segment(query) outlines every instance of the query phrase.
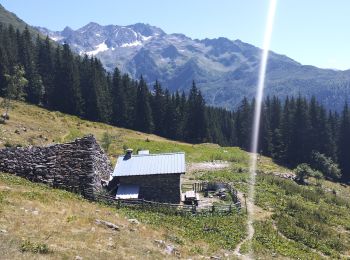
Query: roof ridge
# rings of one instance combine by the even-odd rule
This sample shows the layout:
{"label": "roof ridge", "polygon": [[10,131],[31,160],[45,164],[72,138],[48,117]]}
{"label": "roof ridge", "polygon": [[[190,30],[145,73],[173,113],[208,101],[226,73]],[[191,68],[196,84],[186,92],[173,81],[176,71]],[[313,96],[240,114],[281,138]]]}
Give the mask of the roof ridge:
{"label": "roof ridge", "polygon": [[[132,157],[136,157],[151,156],[167,155],[185,154],[185,152],[174,152],[172,153],[165,153],[149,154],[136,154],[132,155]],[[123,157],[126,155],[122,154],[124,155],[119,155],[119,157]]]}

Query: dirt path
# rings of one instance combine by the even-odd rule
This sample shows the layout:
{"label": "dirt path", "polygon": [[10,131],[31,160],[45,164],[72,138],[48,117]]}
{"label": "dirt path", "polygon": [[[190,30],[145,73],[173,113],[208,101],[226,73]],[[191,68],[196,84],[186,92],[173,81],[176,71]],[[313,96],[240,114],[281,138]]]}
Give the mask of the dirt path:
{"label": "dirt path", "polygon": [[[241,202],[242,206],[242,210],[246,210],[246,205],[247,207],[248,208],[253,209],[253,213],[254,215],[253,219],[256,220],[260,221],[265,220],[270,218],[272,214],[272,212],[263,209],[254,204],[252,201],[250,201],[244,197],[244,193],[238,191],[237,195]],[[240,251],[243,244],[248,241],[252,239],[249,235],[238,244],[233,252],[233,256],[234,255],[240,259],[246,260],[247,259],[252,259],[252,257],[248,255],[242,255]]]}

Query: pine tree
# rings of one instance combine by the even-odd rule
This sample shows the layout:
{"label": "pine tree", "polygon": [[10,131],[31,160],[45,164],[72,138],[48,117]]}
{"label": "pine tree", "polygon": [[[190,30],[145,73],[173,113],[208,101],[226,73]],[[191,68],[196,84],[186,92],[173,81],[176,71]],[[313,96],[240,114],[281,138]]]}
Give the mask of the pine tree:
{"label": "pine tree", "polygon": [[241,103],[240,107],[238,108],[236,112],[235,123],[235,128],[237,144],[240,147],[248,151],[249,150],[251,149],[251,141],[250,143],[251,138],[252,118],[253,114],[253,110],[247,98],[244,98]]}
{"label": "pine tree", "polygon": [[65,113],[81,115],[83,111],[79,78],[79,72],[72,53],[68,45],[64,43],[63,50],[57,47],[55,63],[56,67],[55,74],[54,99],[53,103],[55,109],[59,110]]}
{"label": "pine tree", "polygon": [[49,108],[52,108],[50,101],[52,98],[53,93],[54,75],[54,68],[52,48],[49,38],[47,36],[44,42],[38,37],[36,45],[37,51],[37,64],[38,72],[41,77],[44,90],[42,94],[42,101],[43,105]]}
{"label": "pine tree", "polygon": [[[151,105],[152,105],[152,115],[154,123],[155,128],[154,129],[154,133],[161,136],[168,132],[165,129],[164,124],[168,119],[165,115],[166,110],[168,109],[166,106],[166,102],[169,102],[170,98],[169,96],[164,95],[163,89],[158,81],[156,81],[153,88],[153,93]],[[169,93],[166,94],[169,95]],[[168,136],[168,134],[165,135]]]}
{"label": "pine tree", "polygon": [[207,121],[205,113],[205,103],[200,91],[198,90],[194,81],[193,81],[188,100],[187,109],[187,120],[185,130],[185,134],[186,140],[192,143],[198,143],[206,141],[207,133]]}
{"label": "pine tree", "polygon": [[34,46],[32,40],[32,36],[30,35],[28,27],[26,27],[19,39],[19,43],[18,47],[19,49],[18,53],[19,53],[20,62],[24,67],[26,74],[25,76],[28,80],[28,86],[26,89],[27,93],[26,98],[29,102],[36,104],[40,104],[44,95],[44,88],[41,77],[38,72],[36,65],[36,61],[35,59],[36,55]]}
{"label": "pine tree", "polygon": [[165,96],[164,103],[164,109],[165,107],[163,121],[161,125],[163,126],[164,136],[170,138],[175,139],[178,129],[177,130],[178,126],[177,124],[178,120],[178,114],[177,114],[175,101],[171,96],[168,90],[166,90],[164,96]]}
{"label": "pine tree", "polygon": [[147,85],[142,76],[141,77],[138,83],[136,100],[135,115],[134,128],[137,130],[148,133],[151,133],[154,127],[153,122],[151,108],[149,102],[149,94]]}
{"label": "pine tree", "polygon": [[14,66],[12,75],[10,75],[6,74],[5,77],[7,82],[4,99],[1,105],[5,110],[4,116],[3,116],[5,119],[9,117],[8,114],[11,107],[11,101],[16,99],[17,100],[23,100],[25,96],[25,92],[24,88],[27,86],[28,82],[26,78],[24,77],[25,73],[24,69],[20,66]]}
{"label": "pine tree", "polygon": [[282,132],[281,130],[282,124],[281,119],[282,121],[282,108],[280,100],[275,96],[271,100],[270,119],[271,141],[271,155],[274,159],[281,160],[281,156],[283,152]]}
{"label": "pine tree", "polygon": [[348,104],[346,103],[343,110],[341,118],[339,130],[338,151],[338,157],[339,165],[341,169],[342,173],[342,177],[343,181],[350,181],[350,162],[349,158],[350,152],[350,115],[349,111]]}
{"label": "pine tree", "polygon": [[258,148],[258,152],[263,154],[270,157],[272,148],[271,147],[271,141],[272,135],[270,127],[270,122],[268,114],[268,106],[270,106],[271,105],[266,103],[262,105],[262,110],[260,123],[259,140]]}
{"label": "pine tree", "polygon": [[0,96],[5,96],[7,85],[7,81],[5,75],[8,74],[8,68],[9,66],[6,54],[4,50],[0,47],[0,84]]}
{"label": "pine tree", "polygon": [[291,159],[290,161],[291,155],[291,142],[292,128],[291,130],[292,124],[292,115],[294,112],[295,106],[294,101],[292,98],[291,100],[287,97],[284,104],[283,111],[281,118],[281,123],[280,130],[278,133],[281,137],[281,144],[282,145],[278,146],[275,145],[274,158],[278,161],[285,164],[290,165],[291,165]]}
{"label": "pine tree", "polygon": [[310,159],[311,151],[312,151],[309,140],[310,132],[310,123],[309,119],[307,102],[303,97],[299,96],[296,101],[295,106],[295,110],[293,116],[291,127],[291,141],[289,145],[289,156],[292,166],[296,166],[298,164],[303,163],[307,163]]}
{"label": "pine tree", "polygon": [[126,115],[125,119],[126,119],[125,123],[125,127],[129,128],[133,128],[134,126],[135,119],[136,113],[136,107],[137,91],[138,83],[135,81],[131,80],[128,74],[124,74],[122,77],[122,82],[123,92],[125,93],[126,101]]}
{"label": "pine tree", "polygon": [[118,126],[125,127],[127,126],[127,115],[128,117],[127,110],[127,102],[125,94],[125,90],[123,85],[122,78],[120,72],[118,68],[115,68],[113,75],[112,84],[111,94],[112,98],[112,123]]}

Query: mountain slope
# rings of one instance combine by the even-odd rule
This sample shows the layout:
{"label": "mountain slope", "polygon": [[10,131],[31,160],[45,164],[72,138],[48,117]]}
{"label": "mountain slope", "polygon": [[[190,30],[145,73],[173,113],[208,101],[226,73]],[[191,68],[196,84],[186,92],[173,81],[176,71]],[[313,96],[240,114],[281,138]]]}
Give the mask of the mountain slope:
{"label": "mountain slope", "polygon": [[[106,69],[110,71],[116,67],[138,79],[142,74],[149,83],[153,83],[157,78],[166,87],[172,90],[188,90],[191,85],[191,81],[194,79],[203,92],[209,105],[221,106],[231,109],[238,106],[243,96],[254,97],[259,65],[260,49],[254,46],[238,40],[232,41],[226,38],[209,39],[199,40],[190,38],[182,34],[167,34],[159,28],[142,23],[126,26],[109,25],[103,26],[96,23],[90,23],[76,31],[68,27],[62,31],[54,32],[47,29],[38,27],[40,31],[60,43],[66,42],[70,44],[73,50],[82,55],[93,55],[101,59]],[[285,56],[271,52],[267,72],[267,83],[266,94],[281,96],[302,94],[308,97],[314,95],[329,108],[340,109],[350,94],[350,71],[340,71],[321,69],[311,66],[305,66]]]}
{"label": "mountain slope", "polygon": [[0,4],[0,24],[2,24],[6,26],[11,25],[16,29],[18,29],[21,31],[23,31],[24,30],[27,25],[29,30],[33,35],[41,34],[40,33],[40,32],[34,28],[30,26],[22,20],[19,18],[13,13],[8,11]]}
{"label": "mountain slope", "polygon": [[[158,259],[169,258],[162,246],[157,244],[154,240],[162,240],[175,247],[184,259],[199,259],[213,256],[224,258],[235,259],[233,253],[236,246],[245,234],[246,215],[243,207],[242,213],[225,216],[183,217],[131,209],[117,209],[94,203],[90,203],[73,194],[30,182],[15,176],[0,173],[0,249],[3,259],[74,259],[77,255],[87,259],[94,258],[111,258],[129,259],[133,256],[137,259]],[[279,177],[291,171],[273,163],[269,158],[261,157],[257,178],[255,214],[255,235],[253,241],[253,249],[256,258],[269,259],[273,256],[279,259],[321,259],[326,255],[334,259],[342,257],[346,260],[350,254],[350,222],[349,209],[350,187],[327,181],[317,181],[318,185],[302,186],[298,185],[292,180]],[[102,123],[91,122],[57,112],[48,111],[38,107],[16,101],[8,122],[0,128],[0,147],[18,145],[44,145],[71,140],[89,133],[94,134],[102,145],[102,135],[107,132],[113,139],[107,153],[112,159],[123,152],[123,148],[148,149],[153,153],[180,151],[186,151],[186,161],[190,164],[183,180],[185,183],[199,181],[224,181],[232,183],[242,197],[248,191],[249,175],[249,154],[235,147],[223,147],[213,144],[205,144],[193,145],[169,140],[156,136],[110,126]],[[95,219],[106,220],[121,226],[121,230],[116,232],[95,224]],[[217,168],[220,163],[209,163],[213,160],[220,160],[228,164],[227,168]],[[142,224],[133,226],[127,219],[136,218]],[[37,254],[38,245],[42,250],[48,247],[49,254]],[[311,185],[316,182],[310,178]]]}

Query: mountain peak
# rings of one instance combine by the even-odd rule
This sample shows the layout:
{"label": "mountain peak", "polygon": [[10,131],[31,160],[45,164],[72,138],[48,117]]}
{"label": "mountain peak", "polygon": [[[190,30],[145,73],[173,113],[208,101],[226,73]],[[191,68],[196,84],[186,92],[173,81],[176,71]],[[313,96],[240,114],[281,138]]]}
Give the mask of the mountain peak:
{"label": "mountain peak", "polygon": [[75,31],[73,29],[68,26],[66,26],[63,30],[62,32],[70,32]]}
{"label": "mountain peak", "polygon": [[[82,55],[85,54],[99,58],[108,71],[112,71],[117,67],[123,72],[128,73],[132,78],[137,78],[142,74],[147,82],[151,84],[157,79],[166,87],[172,90],[187,90],[191,85],[192,80],[195,79],[198,87],[202,89],[208,103],[212,105],[235,108],[244,96],[251,96],[256,86],[262,49],[239,40],[233,40],[223,37],[211,39],[206,38],[202,40],[192,39],[181,33],[166,34],[162,29],[145,23],[137,23],[125,26],[113,25],[102,25],[92,22],[75,31],[68,27],[61,32],[47,32],[42,29],[38,29],[60,43],[66,42],[71,45],[71,49]],[[312,68],[302,65],[284,55],[280,55],[271,51],[269,57],[267,72],[267,80],[266,93],[283,97],[300,93],[304,95],[314,95],[318,97],[329,97],[329,93],[334,93],[334,84],[350,84],[350,73]],[[324,105],[336,103],[330,98],[324,101]],[[330,87],[328,82],[336,82]]]}
{"label": "mountain peak", "polygon": [[148,24],[142,23],[138,23],[131,25],[127,26],[127,27],[132,29],[137,32],[146,37],[152,36],[165,35],[165,32],[161,29],[157,27]]}
{"label": "mountain peak", "polygon": [[91,22],[82,27],[77,30],[78,31],[86,31],[97,30],[104,26],[102,26],[99,24],[95,22]]}

